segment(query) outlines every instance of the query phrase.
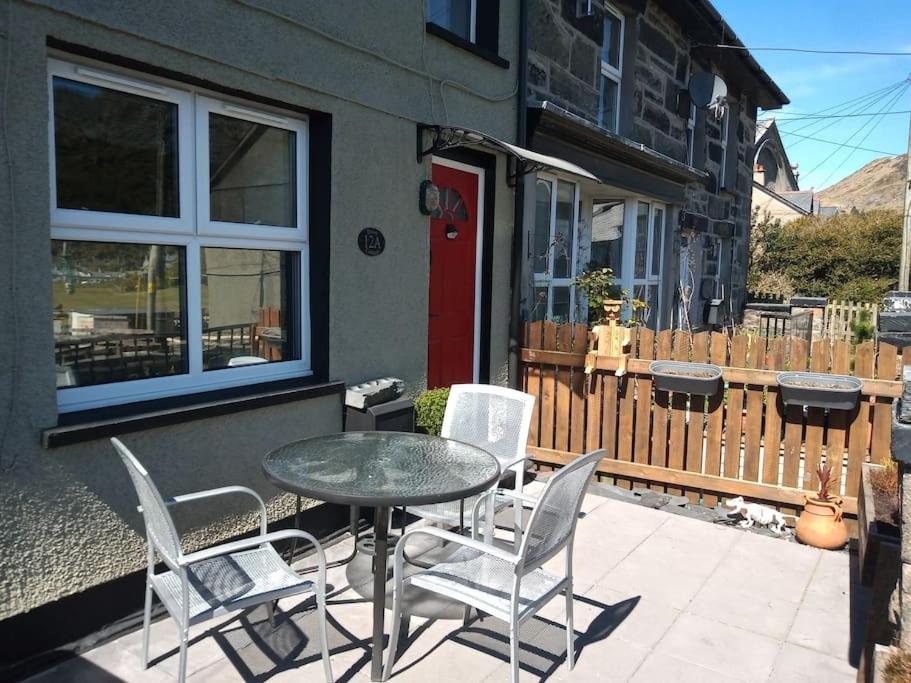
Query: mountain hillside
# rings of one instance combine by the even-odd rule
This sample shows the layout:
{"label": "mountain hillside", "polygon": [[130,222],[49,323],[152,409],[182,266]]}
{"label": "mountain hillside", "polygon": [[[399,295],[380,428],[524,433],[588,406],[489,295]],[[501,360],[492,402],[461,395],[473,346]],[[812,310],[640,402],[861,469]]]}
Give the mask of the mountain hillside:
{"label": "mountain hillside", "polygon": [[835,206],[843,210],[848,211],[855,207],[859,210],[881,209],[891,209],[902,210],[904,199],[904,182],[907,166],[907,155],[889,157],[882,157],[867,164],[857,171],[816,194],[822,206]]}

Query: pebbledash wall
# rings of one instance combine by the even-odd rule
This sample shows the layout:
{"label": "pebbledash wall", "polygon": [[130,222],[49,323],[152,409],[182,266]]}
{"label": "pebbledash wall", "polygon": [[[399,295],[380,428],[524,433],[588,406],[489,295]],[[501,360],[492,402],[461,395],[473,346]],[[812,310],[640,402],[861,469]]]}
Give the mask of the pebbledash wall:
{"label": "pebbledash wall", "polygon": [[[694,167],[708,173],[706,181],[687,183],[685,204],[676,208],[705,215],[714,220],[733,222],[733,228],[709,223],[709,232],[717,231],[731,249],[722,274],[728,284],[732,310],[738,315],[744,301],[747,270],[753,152],[757,107],[741,90],[736,79],[711,62],[691,59],[688,43],[698,41],[684,33],[684,29],[669,16],[658,0],[613,1],[612,5],[625,16],[622,81],[620,95],[619,134],[679,162],[687,163],[687,115],[678,105],[678,92],[686,89],[691,71],[715,71],[725,79],[733,106],[728,110],[734,114],[728,140],[728,153],[736,155],[736,172],[725,181],[721,178],[722,146],[722,125],[710,115],[699,114],[695,134]],[[551,102],[593,123],[598,121],[601,46],[593,39],[596,29],[580,30],[576,3],[568,0],[532,0],[530,9],[528,97],[531,101]],[[676,290],[681,239],[668,239],[666,245],[663,280],[667,292]],[[697,291],[702,270],[701,253],[694,248]],[[680,236],[672,213],[668,231]],[[693,313],[702,305],[698,292],[692,304]]]}
{"label": "pebbledash wall", "polygon": [[[328,322],[313,332],[327,348],[326,380],[354,382],[389,374],[405,379],[410,395],[424,387],[427,349],[428,218],[418,213],[418,185],[430,176],[430,160],[415,162],[416,123],[454,121],[505,140],[515,140],[518,2],[500,2],[499,55],[510,63],[498,65],[425,32],[423,3],[298,3],[279,0],[199,0],[192,5],[156,0],[109,3],[13,0],[0,14],[0,55],[11,54],[2,71],[4,129],[0,173],[0,288],[7,295],[0,298],[0,443],[0,596],[0,621],[141,569],[145,563],[144,534],[127,474],[106,438],[55,448],[42,447],[42,431],[58,424],[52,327],[47,74],[49,56],[80,61],[58,47],[95,50],[222,88],[323,113],[332,123],[319,129],[331,151],[331,166],[309,169],[327,176],[329,219],[309,229],[328,237]],[[341,400],[335,394],[126,434],[123,438],[148,468],[165,496],[238,482],[258,490],[268,501],[272,520],[291,513],[293,501],[266,483],[259,467],[264,453],[283,442],[341,429]],[[505,381],[513,195],[506,182],[506,159],[497,155],[490,338],[491,380]],[[191,508],[178,518],[192,548],[253,529],[254,511],[245,501],[225,500]],[[371,258],[357,250],[357,235],[364,226],[380,226],[386,237],[386,252]]]}

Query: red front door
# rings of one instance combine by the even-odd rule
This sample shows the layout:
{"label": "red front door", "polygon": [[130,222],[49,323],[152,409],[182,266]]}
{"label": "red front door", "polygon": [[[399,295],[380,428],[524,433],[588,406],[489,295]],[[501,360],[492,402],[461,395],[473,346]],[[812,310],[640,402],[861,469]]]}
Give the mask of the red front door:
{"label": "red front door", "polygon": [[478,229],[479,174],[434,163],[432,173],[432,181],[440,190],[440,207],[431,214],[428,352],[427,387],[432,388],[474,382],[475,300],[477,233]]}

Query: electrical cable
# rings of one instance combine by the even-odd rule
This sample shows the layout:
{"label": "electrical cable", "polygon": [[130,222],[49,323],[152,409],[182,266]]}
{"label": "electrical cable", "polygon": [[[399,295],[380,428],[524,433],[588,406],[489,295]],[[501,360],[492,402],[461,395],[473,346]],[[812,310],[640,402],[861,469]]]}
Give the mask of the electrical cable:
{"label": "electrical cable", "polygon": [[714,48],[748,52],[755,51],[770,51],[821,54],[854,55],[889,56],[904,56],[911,57],[911,52],[895,51],[844,50],[813,49],[809,48],[774,47],[766,46],[756,47],[750,46],[701,43],[696,43],[691,46],[697,48]]}
{"label": "electrical cable", "polygon": [[[877,116],[881,112],[873,113],[842,114],[832,115],[800,115],[790,116],[782,121],[791,121],[815,119],[836,119],[851,118],[871,116]],[[909,114],[911,110],[895,110],[888,112],[884,112],[888,115]],[[779,116],[787,116],[787,113],[782,113],[775,117],[777,121]]]}
{"label": "electrical cable", "polygon": [[[901,81],[884,90],[871,99],[850,106],[846,108],[838,108],[836,111],[847,114],[858,114],[866,112],[891,95],[906,83],[906,81]],[[835,118],[823,120],[814,119],[795,128],[790,132],[795,132],[813,128],[808,132],[813,135],[817,135],[827,129],[839,123],[843,119]],[[792,149],[804,141],[797,141],[791,147]],[[786,132],[783,128],[781,132]]]}
{"label": "electrical cable", "polygon": [[[835,156],[843,147],[843,145],[848,143],[865,128],[871,124],[871,121],[866,121],[837,148],[812,169],[808,172],[808,176],[817,170]],[[891,112],[885,111],[897,102],[907,89],[907,86],[901,90],[885,105],[876,113],[884,116]],[[878,121],[874,126],[878,125]]]}
{"label": "electrical cable", "polygon": [[[802,135],[794,132],[786,131],[780,131],[781,135],[786,135],[816,142],[836,145],[840,145],[847,148],[871,152],[879,154],[893,156],[901,154],[902,152],[893,152],[865,147],[850,145],[835,141],[806,135]],[[794,143],[788,147],[791,149],[799,143]]]}
{"label": "electrical cable", "polygon": [[[829,181],[857,151],[852,149],[841,162],[829,174],[820,185],[824,188]],[[867,139],[883,120],[885,116],[881,116],[878,120],[867,122],[869,128],[864,136],[859,142],[860,145]],[[911,85],[909,82],[891,101],[889,106],[895,104],[907,91]],[[846,142],[850,142],[850,137]],[[834,152],[838,152],[837,148]]]}

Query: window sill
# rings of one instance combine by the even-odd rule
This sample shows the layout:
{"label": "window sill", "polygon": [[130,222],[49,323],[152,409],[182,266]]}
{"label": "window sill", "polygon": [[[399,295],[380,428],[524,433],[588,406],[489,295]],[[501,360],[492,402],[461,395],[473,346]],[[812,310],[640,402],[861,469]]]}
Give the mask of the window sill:
{"label": "window sill", "polygon": [[510,62],[491,51],[467,40],[455,33],[433,22],[427,22],[425,26],[428,33],[442,39],[479,57],[501,68],[506,69],[510,68]]}
{"label": "window sill", "polygon": [[287,403],[336,394],[341,398],[346,390],[342,381],[314,382],[311,377],[300,380],[284,380],[152,401],[148,401],[64,414],[59,415],[57,427],[47,429],[42,432],[42,445],[48,449],[139,431]]}

